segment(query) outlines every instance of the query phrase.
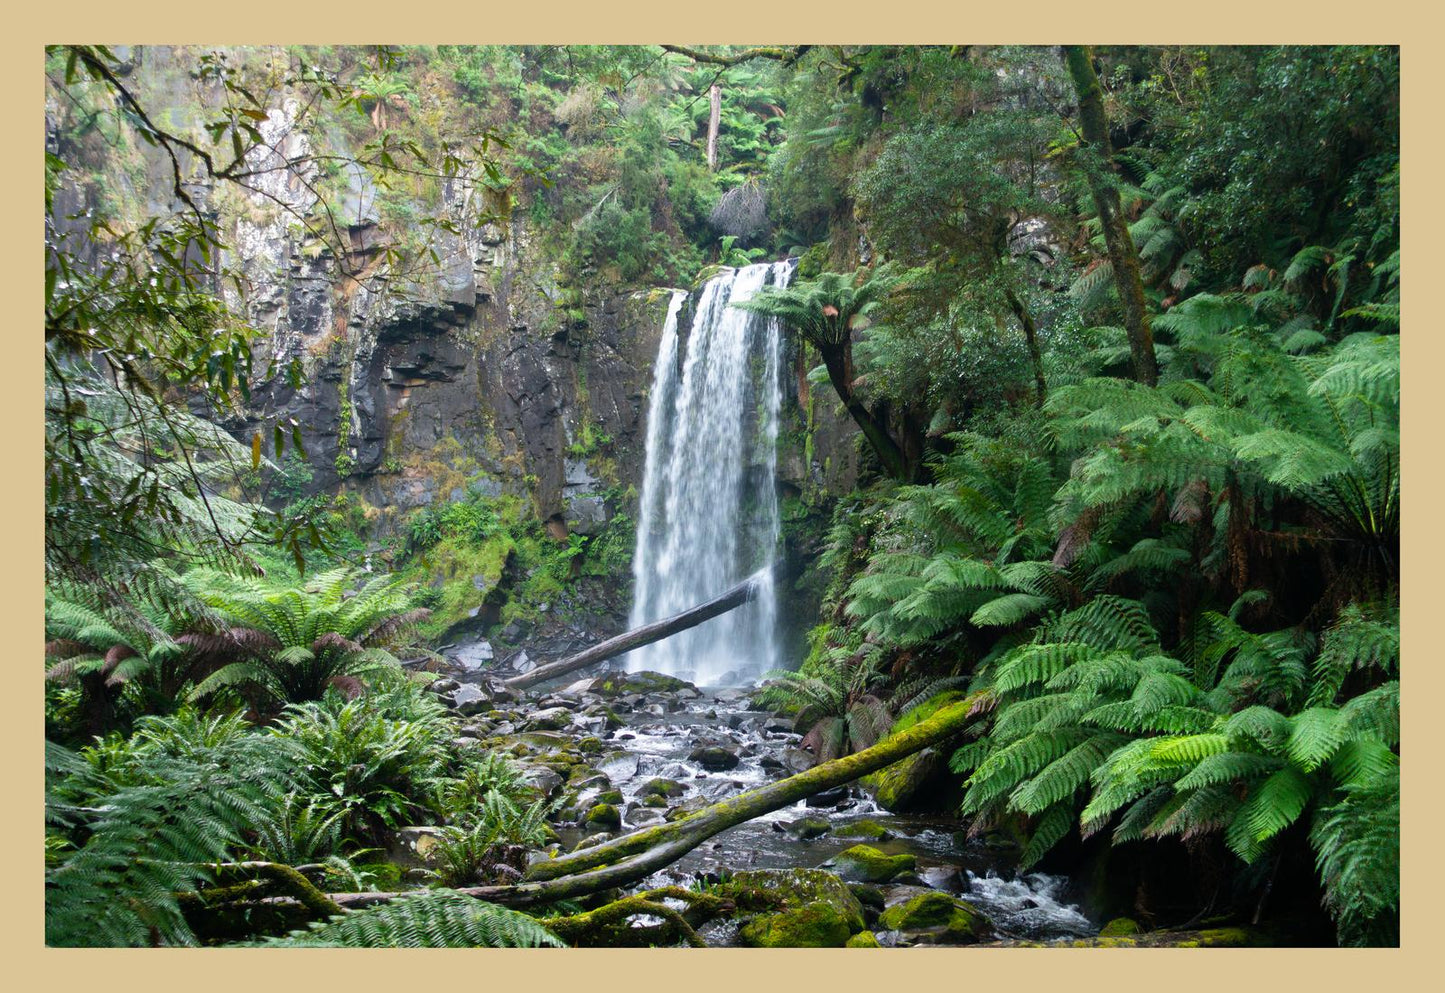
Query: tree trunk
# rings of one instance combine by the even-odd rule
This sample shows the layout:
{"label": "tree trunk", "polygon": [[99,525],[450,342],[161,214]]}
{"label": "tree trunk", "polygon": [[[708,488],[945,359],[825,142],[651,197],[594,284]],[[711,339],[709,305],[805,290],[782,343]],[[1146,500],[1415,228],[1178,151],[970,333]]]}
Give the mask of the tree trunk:
{"label": "tree trunk", "polygon": [[712,83],[709,93],[710,109],[708,125],[706,151],[707,164],[710,171],[716,171],[718,162],[717,151],[717,142],[720,123],[721,97],[720,84]]}
{"label": "tree trunk", "polygon": [[889,433],[886,423],[881,422],[855,395],[852,384],[851,344],[844,343],[840,346],[818,346],[832,385],[849,413],[879,457],[890,476],[905,482],[913,479],[913,469],[902,449]]}
{"label": "tree trunk", "polygon": [[1092,65],[1092,55],[1089,46],[1064,46],[1065,59],[1077,94],[1085,144],[1094,150],[1098,160],[1084,163],[1086,175],[1101,221],[1116,288],[1121,301],[1136,379],[1150,386],[1157,385],[1158,371],[1151,330],[1145,304],[1138,254],[1122,212],[1118,190],[1106,173],[1115,169],[1101,89]]}
{"label": "tree trunk", "polygon": [[751,600],[764,576],[765,570],[761,570],[713,599],[676,615],[631,630],[602,642],[566,659],[540,666],[530,672],[505,681],[509,689],[522,689],[608,659],[680,632],[733,609]]}
{"label": "tree trunk", "polygon": [[1041,351],[1038,343],[1036,328],[1030,312],[1023,302],[1011,288],[1006,288],[1005,293],[1009,304],[1023,328],[1030,359],[1036,382],[1036,406],[1041,408],[1045,402],[1047,387],[1042,364]]}
{"label": "tree trunk", "polygon": [[[708,839],[736,825],[855,780],[957,735],[974,715],[983,695],[977,694],[940,710],[932,717],[863,751],[824,763],[802,773],[716,803],[671,823],[652,826],[592,847],[533,864],[525,882],[514,885],[473,887],[459,890],[467,895],[509,906],[535,905],[582,897],[604,890],[630,885],[671,864]],[[330,893],[330,900],[343,907],[356,907],[388,902],[406,893]]]}

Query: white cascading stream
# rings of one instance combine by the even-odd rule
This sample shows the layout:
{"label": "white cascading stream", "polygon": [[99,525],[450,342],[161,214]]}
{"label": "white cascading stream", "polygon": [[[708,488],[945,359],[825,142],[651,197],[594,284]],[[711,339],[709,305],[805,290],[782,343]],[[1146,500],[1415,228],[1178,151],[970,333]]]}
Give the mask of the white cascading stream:
{"label": "white cascading stream", "polygon": [[[679,317],[686,295],[673,294],[654,369],[647,433],[646,461],[633,566],[635,583],[631,627],[674,615],[713,597],[774,560],[780,531],[775,479],[780,393],[780,331],[777,321],[728,306],[749,298],[765,285],[786,286],[795,263],[786,261],[725,270],[703,285],[687,335],[679,335]],[[775,665],[776,600],[770,576],[747,605],[629,654],[628,669],[666,672],[705,686],[748,682]]]}

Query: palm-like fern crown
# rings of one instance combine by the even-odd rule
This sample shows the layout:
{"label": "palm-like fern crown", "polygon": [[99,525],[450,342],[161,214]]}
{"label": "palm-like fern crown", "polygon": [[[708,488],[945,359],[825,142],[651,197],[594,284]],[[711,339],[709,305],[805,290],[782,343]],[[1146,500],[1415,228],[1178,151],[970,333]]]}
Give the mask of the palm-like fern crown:
{"label": "palm-like fern crown", "polygon": [[260,645],[250,658],[228,664],[206,678],[192,692],[195,699],[228,685],[254,685],[283,700],[316,699],[331,680],[341,676],[357,676],[399,665],[388,649],[428,612],[410,609],[408,588],[398,579],[384,575],[373,576],[352,591],[362,573],[353,567],[342,567],[317,575],[302,587],[275,587],[263,580],[200,570],[189,573],[184,579],[197,596],[231,621],[256,634],[248,642]]}
{"label": "palm-like fern crown", "polygon": [[731,304],[740,309],[777,318],[817,347],[838,346],[848,341],[860,318],[869,315],[888,294],[900,284],[901,279],[885,267],[872,272],[859,281],[854,274],[824,273],[810,281],[783,288],[764,287],[748,300]]}

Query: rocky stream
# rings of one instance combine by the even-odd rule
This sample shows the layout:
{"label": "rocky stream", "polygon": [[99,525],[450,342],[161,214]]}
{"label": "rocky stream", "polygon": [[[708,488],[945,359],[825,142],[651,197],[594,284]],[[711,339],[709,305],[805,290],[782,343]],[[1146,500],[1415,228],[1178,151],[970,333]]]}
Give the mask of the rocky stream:
{"label": "rocky stream", "polygon": [[[782,912],[714,920],[699,930],[709,945],[872,945],[970,944],[996,940],[1052,941],[1094,936],[1101,928],[1078,908],[1075,886],[1064,877],[1015,871],[1017,850],[1009,839],[991,834],[971,839],[960,822],[943,813],[891,813],[857,783],[817,795],[724,831],[629,890],[634,893],[671,885],[703,890],[736,881],[791,895]],[[752,687],[701,688],[662,673],[609,671],[523,695],[506,689],[497,676],[511,674],[520,657],[437,680],[432,686],[457,713],[466,746],[498,749],[515,756],[537,788],[559,804],[553,820],[557,838],[544,856],[587,847],[629,831],[675,818],[812,766],[793,721],[754,707]],[[407,857],[426,859],[430,829],[419,826],[403,833]],[[453,658],[489,654],[472,644]]]}

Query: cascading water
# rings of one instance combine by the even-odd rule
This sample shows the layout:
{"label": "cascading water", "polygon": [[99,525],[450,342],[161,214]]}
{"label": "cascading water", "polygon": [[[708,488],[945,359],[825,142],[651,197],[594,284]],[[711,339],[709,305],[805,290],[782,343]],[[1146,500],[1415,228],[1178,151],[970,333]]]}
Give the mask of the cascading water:
{"label": "cascading water", "polygon": [[[654,370],[647,434],[646,462],[634,560],[633,627],[675,614],[711,598],[773,561],[780,531],[775,479],[779,404],[780,331],[777,321],[731,307],[767,285],[786,286],[795,264],[787,261],[727,270],[707,282],[700,292],[688,333],[680,335],[678,325],[686,294],[676,293],[671,301]],[[776,605],[771,577],[761,580],[755,599],[742,607],[630,654],[627,665],[631,671],[650,669],[680,676],[703,686],[745,682],[775,666]]]}

